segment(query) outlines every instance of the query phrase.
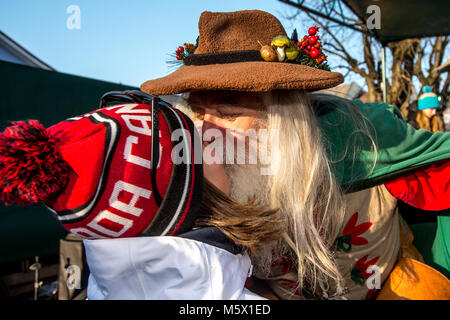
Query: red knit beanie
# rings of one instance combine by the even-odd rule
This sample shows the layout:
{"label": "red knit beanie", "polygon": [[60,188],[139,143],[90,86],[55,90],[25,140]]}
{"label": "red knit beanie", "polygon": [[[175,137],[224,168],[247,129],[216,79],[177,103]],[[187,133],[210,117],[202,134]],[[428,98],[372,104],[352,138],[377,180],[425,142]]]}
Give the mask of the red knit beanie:
{"label": "red knit beanie", "polygon": [[[177,235],[190,229],[194,223],[201,199],[202,179],[202,166],[194,162],[194,146],[200,145],[198,135],[191,120],[183,113],[155,97],[151,97],[151,102],[115,105],[97,110],[79,117],[68,119],[46,129],[35,120],[15,122],[0,135],[0,199],[7,204],[32,204],[41,200],[51,209],[66,229],[85,238],[106,238],[129,237],[140,235]],[[182,150],[185,161],[173,161],[172,152],[175,146]]]}

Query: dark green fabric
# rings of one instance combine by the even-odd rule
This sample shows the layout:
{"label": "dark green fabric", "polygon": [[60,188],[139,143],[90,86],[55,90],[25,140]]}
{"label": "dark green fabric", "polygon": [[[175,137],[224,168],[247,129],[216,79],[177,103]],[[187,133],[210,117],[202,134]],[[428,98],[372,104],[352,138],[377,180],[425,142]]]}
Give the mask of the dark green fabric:
{"label": "dark green fabric", "polygon": [[348,109],[345,105],[326,106],[319,110],[319,123],[324,134],[327,152],[332,162],[333,169],[338,182],[349,192],[359,190],[385,182],[404,172],[413,170],[421,166],[445,159],[450,157],[450,133],[439,132],[434,134],[425,130],[417,130],[404,121],[398,108],[384,103],[363,103],[359,100],[354,100],[356,105],[367,120],[368,128],[377,146],[376,162],[374,167],[375,155],[371,141],[364,135],[357,131],[354,120],[350,115]]}
{"label": "dark green fabric", "polygon": [[6,263],[36,256],[45,256],[57,253],[59,246],[59,239],[64,238],[67,232],[49,210],[45,208],[41,203],[36,205],[24,207],[14,206],[5,207],[0,204],[0,244],[0,263]]}
{"label": "dark green fabric", "polygon": [[371,30],[381,43],[387,43],[393,41],[397,41],[408,38],[418,38],[445,35],[450,34],[450,1],[446,0],[435,0],[431,1],[415,0],[387,0],[383,1],[367,0],[343,0],[364,22],[371,17],[375,17],[373,9],[368,12],[368,8],[374,5],[379,8],[380,28],[375,28]]}
{"label": "dark green fabric", "polygon": [[439,216],[437,222],[411,224],[410,227],[414,235],[414,245],[422,255],[426,264],[429,265],[439,271],[450,279],[450,241],[449,237],[450,233],[450,217],[444,216]]}
{"label": "dark green fabric", "polygon": [[414,236],[414,241],[413,243],[416,248],[422,255],[426,264],[430,265],[434,263],[433,261],[432,248],[435,238],[437,227],[437,222],[428,222],[424,223],[409,224],[409,226]]}
{"label": "dark green fabric", "polygon": [[10,120],[37,119],[47,127],[57,123],[68,118],[98,109],[100,99],[103,94],[109,91],[119,91],[137,88],[55,72],[35,68],[12,63],[0,61],[0,130],[7,126]]}
{"label": "dark green fabric", "polygon": [[[445,159],[450,158],[450,133],[438,132],[434,133],[424,130],[417,130],[405,122],[398,108],[384,103],[363,103],[359,100],[354,101],[359,109],[367,120],[371,134],[375,138],[378,152],[375,167],[373,163],[375,158],[370,140],[361,134],[351,134],[356,131],[355,122],[351,117],[344,100],[339,103],[315,105],[320,125],[323,130],[327,152],[333,164],[333,169],[337,179],[346,192],[352,192],[383,183],[393,179],[400,174],[417,169],[421,166]],[[440,271],[449,278],[450,272],[450,216],[439,216],[436,223],[411,224],[415,238],[415,244],[424,257],[426,263]]]}
{"label": "dark green fabric", "polygon": [[443,273],[450,279],[450,216],[438,216],[436,236],[432,248],[432,258],[435,265],[437,269]]}
{"label": "dark green fabric", "polygon": [[[105,92],[120,90],[136,89],[136,88],[55,72],[43,70],[26,66],[0,61],[0,128],[1,132],[8,125],[10,120],[38,119],[44,126],[48,127],[70,117],[76,116],[97,109],[100,98]],[[22,259],[58,253],[59,240],[65,236],[66,232],[51,212],[41,204],[29,207],[6,207],[0,204],[0,263],[10,262]]]}

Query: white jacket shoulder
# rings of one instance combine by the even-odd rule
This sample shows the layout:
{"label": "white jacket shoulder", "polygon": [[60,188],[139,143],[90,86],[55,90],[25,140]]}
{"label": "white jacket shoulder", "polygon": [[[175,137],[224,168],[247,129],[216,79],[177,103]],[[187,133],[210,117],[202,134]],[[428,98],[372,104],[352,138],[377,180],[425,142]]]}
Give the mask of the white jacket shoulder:
{"label": "white jacket shoulder", "polygon": [[250,260],[247,254],[234,254],[223,249],[199,241],[177,237],[138,237],[136,238],[84,240],[85,249],[90,272],[87,295],[89,300],[104,299],[175,299],[179,300],[220,299],[265,299],[243,288],[251,266]]}

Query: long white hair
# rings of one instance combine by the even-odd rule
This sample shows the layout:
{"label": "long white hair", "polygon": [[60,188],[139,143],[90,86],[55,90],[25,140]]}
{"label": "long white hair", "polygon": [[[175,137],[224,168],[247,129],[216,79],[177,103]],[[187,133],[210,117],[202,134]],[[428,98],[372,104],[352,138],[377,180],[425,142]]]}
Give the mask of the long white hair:
{"label": "long white hair", "polygon": [[[343,193],[335,179],[325,148],[324,138],[312,105],[323,102],[335,103],[335,98],[323,95],[308,95],[305,91],[285,90],[259,94],[264,104],[265,126],[270,134],[276,131],[278,143],[270,146],[271,162],[271,176],[261,177],[257,167],[234,165],[229,173],[232,184],[231,196],[243,202],[257,195],[272,208],[277,208],[284,222],[284,236],[278,243],[266,248],[251,259],[261,275],[270,274],[270,267],[274,250],[283,255],[293,254],[298,275],[298,289],[306,285],[314,292],[321,292],[329,297],[329,293],[339,295],[343,293],[343,278],[334,258],[333,249],[334,242],[343,226],[345,213],[345,204]],[[346,106],[351,109],[349,113],[354,119],[355,127],[362,127],[361,132],[371,137],[360,111],[350,103]]]}
{"label": "long white hair", "polygon": [[[269,189],[268,200],[271,206],[280,208],[280,212],[287,222],[284,243],[295,253],[298,276],[298,287],[302,288],[305,283],[315,292],[322,292],[325,296],[343,294],[343,276],[335,261],[334,252],[334,243],[343,227],[346,208],[344,195],[334,176],[331,165],[332,161],[342,161],[347,155],[355,159],[360,139],[368,139],[372,145],[374,156],[373,170],[376,160],[376,137],[373,137],[369,129],[370,123],[356,106],[349,100],[322,94],[308,94],[303,91],[273,91],[261,95],[267,114],[267,127],[269,132],[278,132],[278,144],[271,147],[272,173],[268,181]],[[349,122],[354,126],[340,159],[329,159],[324,145],[329,142],[324,137],[315,112],[321,105],[333,107],[345,117],[350,117]]]}
{"label": "long white hair", "polygon": [[[317,284],[325,291],[331,286],[336,288],[336,293],[340,294],[342,290],[342,277],[335,262],[331,248],[342,226],[345,213],[345,208],[341,190],[336,182],[325,150],[321,131],[306,94],[299,91],[276,91],[262,95],[267,112],[267,127],[269,132],[278,132],[278,145],[272,146],[271,153],[272,157],[271,168],[273,173],[269,178],[269,193],[268,197],[271,207],[277,207],[285,218],[287,223],[284,241],[295,254],[299,288],[303,288],[305,280],[313,291],[317,290]],[[330,284],[330,280],[334,280],[334,284]]]}

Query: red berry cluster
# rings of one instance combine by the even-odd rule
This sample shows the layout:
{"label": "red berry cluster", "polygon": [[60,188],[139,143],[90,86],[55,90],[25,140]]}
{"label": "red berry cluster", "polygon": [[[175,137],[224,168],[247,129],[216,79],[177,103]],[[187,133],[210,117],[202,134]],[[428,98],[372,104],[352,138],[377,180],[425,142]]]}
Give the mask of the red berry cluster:
{"label": "red berry cluster", "polygon": [[327,56],[323,54],[322,49],[322,45],[320,41],[320,36],[316,35],[320,27],[315,26],[309,28],[308,31],[309,36],[304,36],[301,41],[299,41],[296,45],[319,64],[326,60]]}
{"label": "red berry cluster", "polygon": [[179,46],[176,52],[176,56],[177,60],[184,60],[184,54],[183,56],[184,51],[184,47],[180,46]]}

